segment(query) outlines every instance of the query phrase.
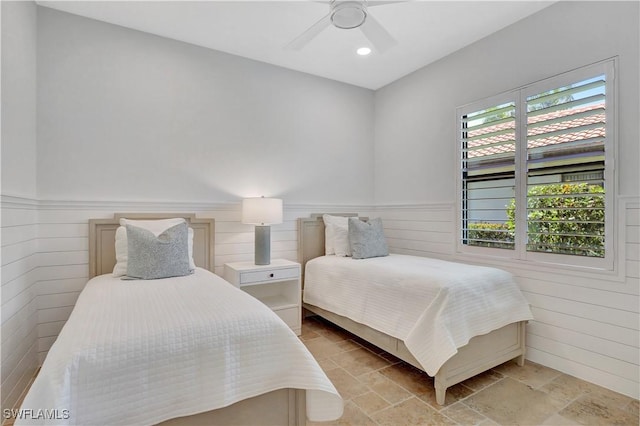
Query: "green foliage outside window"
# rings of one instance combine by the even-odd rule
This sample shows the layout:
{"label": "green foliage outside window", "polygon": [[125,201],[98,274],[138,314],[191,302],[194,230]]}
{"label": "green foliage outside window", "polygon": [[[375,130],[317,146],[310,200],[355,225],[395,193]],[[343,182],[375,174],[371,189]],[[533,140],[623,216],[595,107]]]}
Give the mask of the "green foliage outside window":
{"label": "green foliage outside window", "polygon": [[[602,186],[583,183],[562,183],[533,186],[528,189],[528,251],[568,254],[593,257],[604,257],[604,219],[605,213],[604,190]],[[513,248],[515,232],[515,201],[513,198],[507,207],[507,221],[503,223],[493,223],[483,222],[469,223],[468,240],[469,245],[499,248]]]}
{"label": "green foliage outside window", "polygon": [[468,223],[468,245],[487,247],[510,249],[514,248],[514,231],[509,229],[509,222],[499,223],[477,222]]}

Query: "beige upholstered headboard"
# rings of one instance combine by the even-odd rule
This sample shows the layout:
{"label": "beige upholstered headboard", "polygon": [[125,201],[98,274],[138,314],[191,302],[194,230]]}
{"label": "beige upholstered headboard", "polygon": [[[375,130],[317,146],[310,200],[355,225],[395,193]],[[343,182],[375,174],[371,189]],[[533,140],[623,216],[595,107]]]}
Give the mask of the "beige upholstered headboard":
{"label": "beige upholstered headboard", "polygon": [[208,219],[196,218],[194,214],[170,213],[115,213],[113,219],[89,219],[89,278],[112,272],[116,262],[115,253],[115,233],[119,225],[120,218],[126,218],[140,220],[149,220],[181,217],[185,219],[190,227],[194,229],[193,254],[195,265],[214,272],[214,256],[215,228],[215,219]]}
{"label": "beige upholstered headboard", "polygon": [[[325,226],[322,217],[322,213],[311,214],[311,218],[298,218],[298,261],[301,265],[303,279],[306,262],[316,257],[325,255]],[[338,216],[357,217],[357,213],[330,213],[331,215]]]}

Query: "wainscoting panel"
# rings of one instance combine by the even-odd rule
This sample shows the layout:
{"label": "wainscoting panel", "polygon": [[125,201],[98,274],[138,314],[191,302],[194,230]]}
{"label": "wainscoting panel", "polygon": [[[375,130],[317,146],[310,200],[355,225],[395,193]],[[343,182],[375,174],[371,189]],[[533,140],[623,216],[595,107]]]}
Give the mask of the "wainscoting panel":
{"label": "wainscoting panel", "polygon": [[420,255],[503,268],[514,275],[530,304],[535,320],[527,324],[527,358],[531,360],[633,397],[638,399],[640,386],[638,379],[640,375],[639,359],[640,349],[639,315],[640,307],[639,287],[640,219],[640,205],[637,198],[624,197],[619,202],[617,254],[618,274],[602,274],[570,270],[557,267],[534,265],[467,256],[455,252],[455,205],[394,206],[378,207],[377,212],[384,220],[386,237],[393,252]]}
{"label": "wainscoting panel", "polygon": [[391,252],[402,254],[440,258],[447,258],[453,254],[455,245],[454,232],[455,227],[452,218],[454,214],[452,204],[437,204],[436,205],[410,206],[392,206],[378,207],[373,215],[383,218],[385,234]]}
{"label": "wainscoting panel", "polygon": [[2,273],[1,278],[1,305],[2,349],[1,353],[2,367],[1,379],[2,397],[1,405],[3,409],[13,407],[32,377],[38,365],[36,356],[37,346],[37,293],[36,288],[38,268],[37,245],[37,207],[34,201],[2,196],[2,206],[1,210],[2,220],[0,231]]}
{"label": "wainscoting panel", "polygon": [[[41,363],[70,314],[79,294],[88,280],[88,220],[92,218],[108,218],[119,212],[195,212],[198,217],[216,219],[215,248],[215,273],[223,276],[224,264],[228,262],[252,260],[254,255],[254,226],[241,223],[240,203],[202,204],[170,203],[84,202],[58,202],[41,202],[39,206],[37,232],[33,232],[33,242],[37,241],[38,252],[33,254],[34,261],[38,266],[35,272],[37,295],[34,300],[37,311],[37,342],[34,346],[38,359]],[[282,224],[272,225],[272,258],[282,258],[297,261],[297,218],[306,217],[315,212],[371,211],[371,206],[289,206],[285,205],[284,220]]]}
{"label": "wainscoting panel", "polygon": [[[434,204],[399,206],[327,206],[285,205],[284,223],[272,226],[272,258],[297,259],[297,219],[314,213],[333,212],[355,212],[363,216],[382,218],[391,252],[396,252],[501,267],[514,275],[531,305],[535,319],[527,327],[527,357],[531,360],[633,397],[638,398],[639,306],[640,203],[637,198],[624,198],[620,201],[617,245],[619,274],[615,276],[500,261],[480,260],[455,252],[455,209],[453,204]],[[15,401],[38,363],[42,362],[70,314],[77,298],[88,279],[88,218],[110,218],[114,212],[195,212],[197,217],[216,218],[216,242],[215,273],[222,275],[225,262],[253,260],[254,227],[240,223],[240,203],[209,204],[78,202],[3,203],[2,240],[2,327],[3,391],[3,408]]]}

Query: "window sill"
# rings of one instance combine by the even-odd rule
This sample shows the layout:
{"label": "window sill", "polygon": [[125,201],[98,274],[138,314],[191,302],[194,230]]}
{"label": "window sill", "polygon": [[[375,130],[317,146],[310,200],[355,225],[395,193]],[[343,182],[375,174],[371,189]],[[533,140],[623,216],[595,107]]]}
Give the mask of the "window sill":
{"label": "window sill", "polygon": [[544,273],[560,274],[575,277],[591,278],[606,281],[613,283],[625,283],[626,279],[624,268],[624,261],[620,262],[614,260],[614,267],[612,270],[574,265],[548,262],[537,260],[527,260],[476,253],[472,253],[464,251],[458,251],[452,255],[454,260],[462,262],[470,262],[487,266],[491,266],[500,267],[506,269],[513,268]]}

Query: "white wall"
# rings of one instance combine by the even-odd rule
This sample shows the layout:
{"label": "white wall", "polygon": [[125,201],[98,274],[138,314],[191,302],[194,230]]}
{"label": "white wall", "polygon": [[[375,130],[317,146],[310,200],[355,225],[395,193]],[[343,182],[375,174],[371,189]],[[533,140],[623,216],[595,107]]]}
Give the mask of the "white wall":
{"label": "white wall", "polygon": [[638,51],[638,2],[582,2],[564,1],[555,4],[397,81],[377,91],[375,95],[375,204],[434,203],[455,201],[456,156],[456,134],[455,109],[460,106],[583,66],[615,56],[620,57],[619,88],[619,194],[638,195],[640,180],[638,164],[640,153],[637,122],[640,115],[638,100],[640,79]]}
{"label": "white wall", "polygon": [[[393,251],[495,265],[513,272],[531,305],[535,319],[527,327],[527,358],[637,398],[639,394],[640,230],[639,222],[640,188],[640,137],[638,125],[640,94],[639,2],[560,2],[377,91],[375,97],[375,203],[385,222],[385,230]],[[617,242],[617,274],[580,273],[554,267],[473,258],[455,253],[455,209],[456,203],[455,178],[459,168],[456,158],[456,107],[567,71],[614,56],[619,56],[618,137],[618,184],[616,202]]]}
{"label": "white wall", "polygon": [[244,196],[268,195],[284,198],[286,223],[274,227],[272,247],[274,257],[296,259],[297,239],[295,217],[308,215],[316,204],[319,211],[355,204],[370,205],[373,198],[373,91],[364,89],[41,7],[38,8],[37,80],[38,176],[38,359],[43,359],[68,317],[88,277],[87,219],[111,217],[114,212],[153,211],[196,212],[199,216],[216,218],[216,272],[222,273],[224,262],[253,259],[253,226],[240,224],[239,201]]}
{"label": "white wall", "polygon": [[243,196],[270,195],[285,198],[287,222],[273,228],[273,256],[295,259],[296,237],[293,215],[308,215],[312,210],[296,210],[292,203],[317,203],[320,210],[356,202],[369,203],[373,200],[373,91],[367,90],[36,6],[33,2],[2,2],[2,335],[2,408],[13,406],[66,321],[88,277],[87,219],[134,211],[196,211],[200,216],[217,218],[216,270],[220,273],[223,262],[253,258],[253,227],[239,223],[239,201]]}
{"label": "white wall", "polygon": [[2,194],[20,197],[34,198],[36,194],[36,129],[34,125],[36,118],[36,57],[35,53],[36,41],[36,6],[31,2],[6,2],[2,1],[2,104],[2,160],[1,164]]}
{"label": "white wall", "polygon": [[116,26],[40,7],[38,17],[38,189],[40,199],[56,200],[198,201],[203,202],[237,201],[244,196],[268,195],[281,197],[290,203],[370,203],[373,199],[373,92],[368,90]]}
{"label": "white wall", "polygon": [[37,337],[36,333],[37,313],[36,305],[37,243],[37,212],[35,206],[36,184],[36,5],[31,2],[10,2],[2,1],[0,6],[1,16],[1,39],[2,55],[1,78],[1,183],[0,199],[2,220],[0,229],[1,258],[1,361],[2,369],[0,381],[2,408],[12,407],[31,378],[37,366],[36,351]]}

